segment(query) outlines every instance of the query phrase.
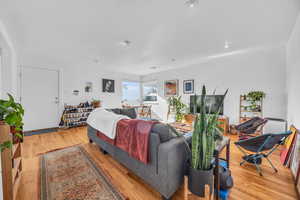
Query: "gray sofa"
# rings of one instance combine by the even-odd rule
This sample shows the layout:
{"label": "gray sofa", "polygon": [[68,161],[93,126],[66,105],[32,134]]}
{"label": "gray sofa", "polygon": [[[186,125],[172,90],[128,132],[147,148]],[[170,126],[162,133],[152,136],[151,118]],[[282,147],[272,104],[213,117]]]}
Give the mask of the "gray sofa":
{"label": "gray sofa", "polygon": [[89,126],[88,129],[88,136],[91,142],[93,142],[97,144],[103,152],[110,154],[113,158],[128,168],[133,173],[141,178],[161,194],[163,199],[170,199],[177,189],[182,185],[185,171],[188,151],[183,137],[176,137],[170,128],[164,124],[158,123],[153,126],[150,135],[150,163],[145,164],[129,156],[128,153],[102,140],[96,136],[96,130]]}

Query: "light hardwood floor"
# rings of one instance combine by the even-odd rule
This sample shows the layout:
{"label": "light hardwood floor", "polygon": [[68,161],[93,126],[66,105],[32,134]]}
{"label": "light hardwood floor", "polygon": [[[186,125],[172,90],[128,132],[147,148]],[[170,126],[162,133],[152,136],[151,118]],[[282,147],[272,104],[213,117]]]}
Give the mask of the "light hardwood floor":
{"label": "light hardwood floor", "polygon": [[[39,181],[39,155],[53,150],[75,145],[82,144],[96,162],[106,173],[111,179],[114,185],[130,200],[159,200],[161,196],[122,166],[115,161],[108,155],[103,155],[94,144],[89,144],[86,134],[86,127],[71,129],[57,132],[25,137],[23,145],[23,169],[20,189],[18,195],[18,199],[23,200],[33,200],[38,199],[39,193],[38,187]],[[234,187],[230,193],[230,200],[292,200],[297,199],[293,184],[292,177],[289,169],[282,167],[279,161],[279,152],[275,152],[271,159],[279,170],[279,173],[274,173],[271,167],[264,161],[262,167],[264,176],[260,177],[252,165],[238,166],[242,155],[232,143],[231,148],[231,169],[234,180]],[[182,189],[175,194],[174,199],[178,200],[183,199],[184,190]],[[233,141],[237,138],[230,136]]]}

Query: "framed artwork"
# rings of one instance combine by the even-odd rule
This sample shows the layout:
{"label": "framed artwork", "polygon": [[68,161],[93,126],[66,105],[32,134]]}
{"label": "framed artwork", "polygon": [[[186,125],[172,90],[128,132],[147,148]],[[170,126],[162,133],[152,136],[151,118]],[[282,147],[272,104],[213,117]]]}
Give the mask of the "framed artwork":
{"label": "framed artwork", "polygon": [[110,79],[102,79],[102,91],[105,92],[110,93],[114,93],[115,91],[115,81]]}
{"label": "framed artwork", "polygon": [[194,92],[194,80],[184,80],[183,83],[183,93],[186,94],[193,94]]}
{"label": "framed artwork", "polygon": [[174,96],[178,95],[178,80],[167,80],[169,81],[165,81],[164,86],[165,97],[166,96]]}

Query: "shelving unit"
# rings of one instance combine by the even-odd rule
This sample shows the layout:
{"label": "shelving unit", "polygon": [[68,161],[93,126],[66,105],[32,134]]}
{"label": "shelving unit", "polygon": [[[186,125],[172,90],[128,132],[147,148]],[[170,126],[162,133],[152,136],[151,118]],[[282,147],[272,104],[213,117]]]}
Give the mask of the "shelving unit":
{"label": "shelving unit", "polygon": [[89,115],[94,109],[94,108],[90,103],[86,102],[87,103],[82,103],[78,105],[65,105],[64,111],[62,115],[60,125],[59,123],[60,128],[69,128],[82,126],[86,125],[86,121]]}
{"label": "shelving unit", "polygon": [[8,148],[1,152],[2,177],[3,189],[3,196],[5,200],[15,200],[17,195],[18,188],[20,183],[21,174],[22,172],[21,141],[19,138],[15,139],[16,137],[15,135],[11,133],[11,131],[10,126],[9,126],[5,124],[0,124],[0,143],[2,143],[6,141],[11,141],[13,145],[12,148],[8,149]]}
{"label": "shelving unit", "polygon": [[251,102],[253,101],[249,99],[244,95],[240,95],[240,108],[239,117],[240,123],[241,123],[250,119],[250,118],[258,116],[259,117],[263,117],[263,100],[257,101],[255,101],[255,107]]}

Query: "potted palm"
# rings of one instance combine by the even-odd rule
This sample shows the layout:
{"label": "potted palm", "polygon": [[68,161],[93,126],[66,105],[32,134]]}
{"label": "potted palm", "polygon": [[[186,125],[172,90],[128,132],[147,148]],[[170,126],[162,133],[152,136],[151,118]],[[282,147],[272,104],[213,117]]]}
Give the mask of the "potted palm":
{"label": "potted palm", "polygon": [[[21,104],[15,102],[14,97],[13,99],[12,95],[8,94],[9,98],[10,99],[6,100],[0,99],[0,125],[8,125],[11,127],[11,131],[15,137],[14,138],[22,139],[23,137],[21,133],[22,129],[23,123],[24,110]],[[0,145],[0,150],[2,151],[6,148],[10,148],[13,144],[9,141],[6,141],[1,144]]]}
{"label": "potted palm", "polygon": [[[188,186],[190,191],[194,194],[198,196],[205,197],[205,185],[210,185],[210,190],[212,193],[213,183],[213,156],[216,144],[217,139],[221,137],[222,133],[219,127],[219,123],[218,119],[220,111],[218,111],[215,113],[207,112],[205,104],[206,102],[206,90],[205,86],[203,86],[201,99],[200,104],[200,114],[197,114],[194,123],[194,128],[192,138],[192,144],[190,165],[188,179]],[[220,109],[228,90],[224,94],[222,102],[218,105],[219,109]]]}

